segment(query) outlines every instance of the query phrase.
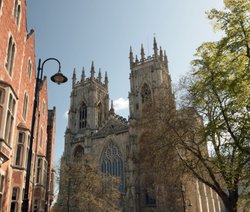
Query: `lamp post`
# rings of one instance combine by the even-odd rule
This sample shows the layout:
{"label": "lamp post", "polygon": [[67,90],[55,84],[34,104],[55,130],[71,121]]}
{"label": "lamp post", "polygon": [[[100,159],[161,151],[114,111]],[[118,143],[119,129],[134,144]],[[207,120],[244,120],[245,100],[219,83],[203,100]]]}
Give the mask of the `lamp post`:
{"label": "lamp post", "polygon": [[59,60],[55,58],[47,58],[41,65],[41,59],[39,59],[37,71],[34,100],[33,105],[33,110],[31,128],[30,140],[28,156],[25,185],[24,196],[22,206],[22,211],[24,212],[28,212],[29,210],[29,192],[31,168],[32,152],[34,136],[34,133],[36,118],[37,109],[39,100],[39,86],[43,79],[43,69],[44,65],[47,61],[52,60],[57,62],[59,66],[58,72],[51,77],[52,81],[58,84],[64,83],[67,81],[67,77],[62,74],[61,71],[61,65]]}

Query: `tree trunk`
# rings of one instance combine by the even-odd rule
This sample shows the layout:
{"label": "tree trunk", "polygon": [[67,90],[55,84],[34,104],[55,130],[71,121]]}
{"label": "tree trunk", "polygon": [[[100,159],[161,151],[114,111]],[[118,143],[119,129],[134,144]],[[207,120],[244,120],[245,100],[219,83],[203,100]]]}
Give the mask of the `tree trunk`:
{"label": "tree trunk", "polygon": [[223,200],[224,205],[227,210],[227,212],[237,212],[238,195],[238,191],[230,191],[228,197],[228,198]]}

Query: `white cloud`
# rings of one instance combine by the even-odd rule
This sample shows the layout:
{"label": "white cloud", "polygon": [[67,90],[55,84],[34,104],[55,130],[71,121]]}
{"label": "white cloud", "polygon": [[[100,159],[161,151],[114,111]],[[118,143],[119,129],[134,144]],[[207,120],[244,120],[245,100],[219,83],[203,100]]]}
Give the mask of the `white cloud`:
{"label": "white cloud", "polygon": [[123,110],[127,110],[129,106],[129,100],[127,99],[125,99],[121,97],[122,98],[119,98],[113,101],[114,106],[114,110],[117,111]]}
{"label": "white cloud", "polygon": [[68,112],[67,110],[64,114],[64,117],[67,121],[68,117]]}

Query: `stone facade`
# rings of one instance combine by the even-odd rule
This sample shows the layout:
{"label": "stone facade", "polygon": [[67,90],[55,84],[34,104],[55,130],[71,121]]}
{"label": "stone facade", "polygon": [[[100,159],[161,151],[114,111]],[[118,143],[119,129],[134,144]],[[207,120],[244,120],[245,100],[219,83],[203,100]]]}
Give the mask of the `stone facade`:
{"label": "stone facade", "polygon": [[[167,180],[160,184],[155,184],[155,175],[143,169],[140,160],[141,150],[140,141],[147,138],[143,137],[143,131],[138,124],[143,115],[143,104],[149,98],[156,104],[163,104],[176,110],[175,102],[175,98],[172,91],[171,79],[168,67],[168,60],[165,51],[158,49],[156,40],[154,38],[153,49],[153,56],[145,57],[143,46],[141,48],[141,59],[135,58],[131,48],[129,56],[131,73],[130,73],[129,112],[129,121],[115,114],[112,101],[110,110],[109,107],[108,82],[107,72],[103,83],[100,71],[96,78],[94,64],[92,63],[89,79],[85,77],[84,67],[82,71],[81,79],[77,82],[75,69],[72,78],[72,89],[70,97],[70,107],[68,115],[68,125],[65,134],[65,147],[62,159],[62,163],[72,160],[79,153],[90,157],[90,162],[98,165],[100,171],[120,177],[122,184],[120,188],[122,195],[121,211],[133,212],[148,211],[221,211],[219,198],[209,189],[195,179],[185,179],[185,176],[180,176],[178,180],[174,182]],[[59,204],[63,205],[66,203],[60,202],[60,191],[59,193]],[[163,97],[165,102],[158,101]],[[170,171],[174,173],[174,169]]]}
{"label": "stone facade", "polygon": [[[1,0],[0,3],[0,162],[0,211],[21,211],[22,199],[24,191],[30,136],[36,76],[34,37],[34,31],[27,32],[26,13],[26,1],[16,0]],[[53,158],[46,159],[47,143],[51,143],[51,151],[53,151],[54,140],[54,136],[50,136],[47,140],[48,105],[47,92],[47,81],[45,77],[40,86],[40,99],[38,109],[38,113],[36,119],[32,161],[29,199],[30,201],[30,207],[34,207],[34,211],[43,211],[45,203],[46,183],[42,179],[46,179],[47,173],[50,173],[53,166]],[[41,173],[38,173],[37,163],[40,158],[43,163]],[[52,119],[50,124],[55,123],[55,119]],[[49,163],[50,171],[46,168]],[[40,184],[36,182],[41,178]],[[54,128],[50,133],[54,134]]]}

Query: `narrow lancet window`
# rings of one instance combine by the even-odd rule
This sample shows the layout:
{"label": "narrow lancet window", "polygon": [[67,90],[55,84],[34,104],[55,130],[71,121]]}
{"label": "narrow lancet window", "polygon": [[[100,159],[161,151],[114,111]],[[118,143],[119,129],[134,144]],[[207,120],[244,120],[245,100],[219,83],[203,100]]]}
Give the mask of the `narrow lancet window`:
{"label": "narrow lancet window", "polygon": [[79,127],[80,129],[85,128],[86,128],[87,124],[87,107],[85,103],[84,102],[80,108],[79,113],[80,118],[79,116]]}
{"label": "narrow lancet window", "polygon": [[102,127],[101,126],[102,120],[102,105],[100,102],[98,105],[97,111],[98,109],[97,113],[98,111],[98,128]]}
{"label": "narrow lancet window", "polygon": [[145,83],[142,87],[141,93],[142,103],[143,103],[151,98],[151,91],[149,86]]}

